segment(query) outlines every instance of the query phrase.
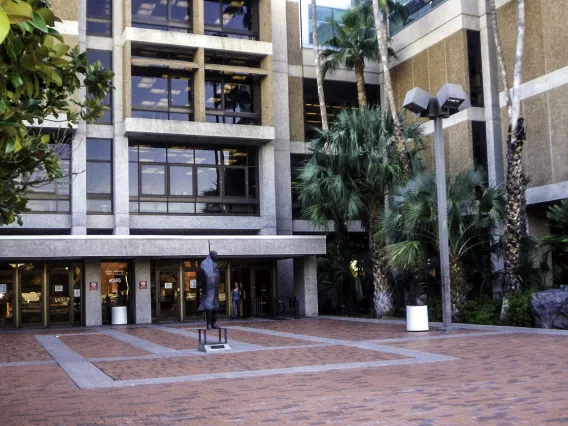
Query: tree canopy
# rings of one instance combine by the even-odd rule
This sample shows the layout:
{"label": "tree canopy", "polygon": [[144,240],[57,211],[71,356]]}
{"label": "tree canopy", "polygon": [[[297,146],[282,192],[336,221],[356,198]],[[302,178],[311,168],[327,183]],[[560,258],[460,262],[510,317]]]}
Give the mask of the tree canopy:
{"label": "tree canopy", "polygon": [[[48,144],[53,138],[43,130],[47,120],[63,123],[70,129],[81,120],[92,122],[101,117],[106,109],[102,104],[102,100],[112,89],[112,71],[103,68],[99,61],[89,65],[86,52],[80,52],[79,48],[66,45],[63,38],[55,29],[55,23],[60,21],[53,13],[47,0],[0,0],[0,95],[0,226],[17,221],[21,224],[20,214],[26,211],[27,193],[31,186],[44,184],[63,176],[58,158]],[[83,86],[90,96],[80,99],[76,95]],[[32,178],[38,176],[37,172],[41,172],[41,178]]]}

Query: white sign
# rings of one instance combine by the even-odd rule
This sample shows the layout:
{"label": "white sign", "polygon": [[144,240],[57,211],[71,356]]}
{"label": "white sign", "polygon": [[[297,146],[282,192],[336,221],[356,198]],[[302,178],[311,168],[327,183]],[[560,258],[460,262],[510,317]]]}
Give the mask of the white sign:
{"label": "white sign", "polygon": [[195,279],[191,279],[193,280],[190,280],[190,288],[192,289],[196,289],[197,281]]}
{"label": "white sign", "polygon": [[58,292],[63,292],[63,285],[55,285],[55,290],[53,291]]}
{"label": "white sign", "polygon": [[0,284],[0,294],[4,294],[7,293],[7,284]]}
{"label": "white sign", "polygon": [[121,278],[119,277],[117,278],[113,278],[109,279],[109,283],[121,283]]}
{"label": "white sign", "polygon": [[163,288],[168,289],[172,289],[173,283],[165,283],[165,287]]}
{"label": "white sign", "polygon": [[81,294],[80,289],[74,289],[74,297],[76,298],[80,297]]}

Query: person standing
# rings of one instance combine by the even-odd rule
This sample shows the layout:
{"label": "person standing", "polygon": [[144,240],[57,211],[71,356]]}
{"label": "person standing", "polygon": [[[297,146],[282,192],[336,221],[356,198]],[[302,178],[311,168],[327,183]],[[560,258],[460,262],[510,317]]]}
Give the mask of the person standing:
{"label": "person standing", "polygon": [[232,291],[232,303],[233,307],[232,314],[232,318],[235,319],[237,318],[239,311],[240,304],[241,298],[241,290],[238,282],[235,282],[234,287]]}

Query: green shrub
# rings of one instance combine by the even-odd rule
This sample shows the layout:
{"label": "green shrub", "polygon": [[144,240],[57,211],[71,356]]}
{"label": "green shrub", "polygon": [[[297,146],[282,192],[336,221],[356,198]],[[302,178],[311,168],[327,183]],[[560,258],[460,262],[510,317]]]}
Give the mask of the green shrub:
{"label": "green shrub", "polygon": [[468,300],[467,304],[464,311],[464,315],[465,323],[473,324],[494,325],[500,324],[500,319],[501,301],[499,300],[495,301],[487,296],[485,296],[480,298]]}
{"label": "green shrub", "polygon": [[428,320],[431,322],[443,322],[442,306],[441,297],[428,297]]}
{"label": "green shrub", "polygon": [[512,295],[509,300],[509,306],[506,317],[503,322],[503,325],[525,327],[534,327],[534,322],[530,307],[531,305],[531,300],[533,291],[529,290],[530,291],[518,292]]}

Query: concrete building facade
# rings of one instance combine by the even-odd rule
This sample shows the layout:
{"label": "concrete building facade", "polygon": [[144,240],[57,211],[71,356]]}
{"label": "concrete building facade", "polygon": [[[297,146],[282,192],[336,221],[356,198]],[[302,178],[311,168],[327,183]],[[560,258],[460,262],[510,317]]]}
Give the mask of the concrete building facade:
{"label": "concrete building facade", "polygon": [[[68,44],[76,45],[114,71],[114,92],[104,102],[110,109],[97,124],[82,123],[64,136],[56,124],[50,132],[68,142],[61,154],[62,164],[73,174],[71,179],[34,192],[22,227],[12,225],[3,229],[0,238],[1,277],[11,301],[4,322],[13,326],[67,324],[99,325],[108,322],[111,306],[128,305],[130,322],[179,321],[195,317],[200,296],[198,265],[211,248],[220,253],[223,281],[219,297],[225,313],[230,313],[230,288],[238,281],[248,297],[248,314],[276,314],[278,301],[297,297],[302,315],[317,315],[316,255],[325,253],[325,238],[301,218],[292,183],[298,166],[309,151],[309,140],[319,121],[310,21],[310,2],[305,0],[52,0],[53,8],[62,21],[56,25]],[[484,0],[441,0],[429,2],[403,1],[411,14],[403,20],[390,20],[392,46],[397,55],[392,74],[397,107],[401,107],[405,93],[416,85],[434,94],[445,81],[463,85],[471,99],[473,106],[444,122],[448,173],[455,173],[474,164],[486,165],[491,182],[504,183],[504,100]],[[527,43],[522,96],[528,134],[524,163],[531,180],[528,195],[531,233],[544,230],[544,208],[551,202],[568,196],[568,130],[563,107],[568,103],[568,56],[562,23],[568,19],[562,0],[527,0]],[[357,105],[354,72],[340,69],[325,79],[326,99],[330,118],[340,109]],[[512,68],[516,20],[516,0],[497,0],[498,14],[508,66]],[[318,32],[321,40],[331,33],[325,17],[339,18],[351,3],[347,0],[319,0],[318,5]],[[382,74],[377,64],[369,63],[364,70],[369,103],[382,103]],[[433,126],[425,122],[425,163],[433,167]]]}

